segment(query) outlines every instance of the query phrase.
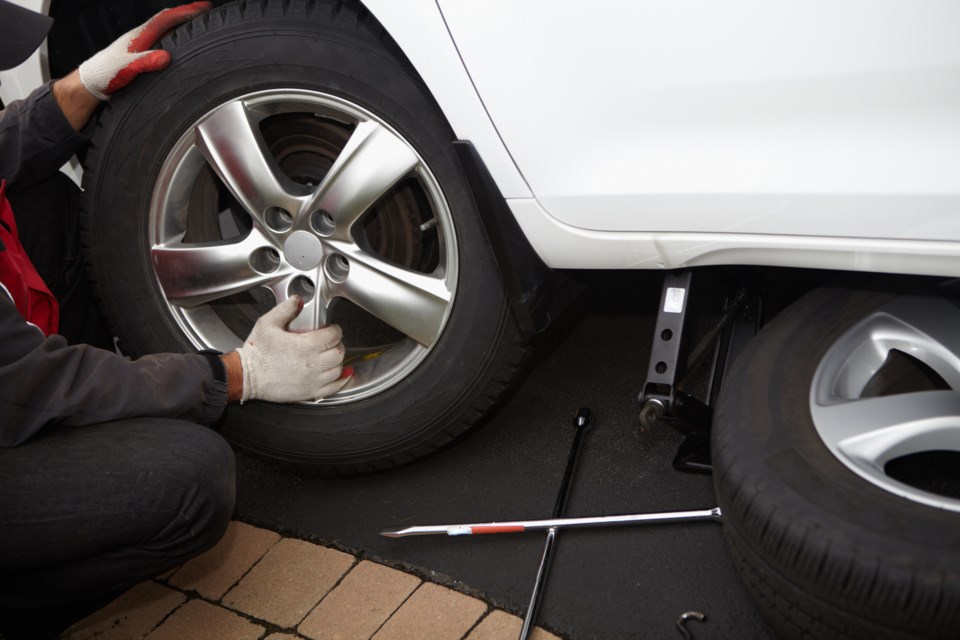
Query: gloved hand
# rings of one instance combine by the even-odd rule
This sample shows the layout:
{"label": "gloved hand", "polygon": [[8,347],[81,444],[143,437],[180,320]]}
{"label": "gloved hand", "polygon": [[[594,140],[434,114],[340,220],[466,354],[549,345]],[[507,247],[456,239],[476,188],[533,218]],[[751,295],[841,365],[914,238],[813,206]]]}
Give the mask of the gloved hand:
{"label": "gloved hand", "polygon": [[[344,352],[341,329],[336,324],[305,333],[288,332],[286,327],[302,310],[302,299],[294,296],[278,305],[259,319],[242,347],[237,349],[242,365],[243,391],[241,402],[256,399],[278,402],[289,402],[317,400],[339,391],[349,380],[350,369],[342,369]],[[349,375],[341,376],[342,371]]]}
{"label": "gloved hand", "polygon": [[81,64],[79,68],[81,82],[91,94],[101,100],[107,100],[111,94],[126,86],[140,73],[162,70],[169,64],[171,57],[169,51],[151,50],[161,37],[176,27],[208,11],[213,5],[209,2],[195,2],[161,11],[145,23],[122,36],[108,47]]}

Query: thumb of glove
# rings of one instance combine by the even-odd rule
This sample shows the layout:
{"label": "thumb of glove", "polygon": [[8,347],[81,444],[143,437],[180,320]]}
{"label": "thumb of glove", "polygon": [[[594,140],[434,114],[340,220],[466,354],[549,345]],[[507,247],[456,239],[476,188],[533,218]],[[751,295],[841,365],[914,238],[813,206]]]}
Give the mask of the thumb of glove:
{"label": "thumb of glove", "polygon": [[[283,330],[292,320],[298,316],[303,306],[303,299],[298,296],[291,296],[291,297],[277,305],[272,309],[261,317],[256,324],[265,329],[272,328],[277,328]],[[251,333],[252,336],[257,333],[257,326],[255,325],[254,329]]]}

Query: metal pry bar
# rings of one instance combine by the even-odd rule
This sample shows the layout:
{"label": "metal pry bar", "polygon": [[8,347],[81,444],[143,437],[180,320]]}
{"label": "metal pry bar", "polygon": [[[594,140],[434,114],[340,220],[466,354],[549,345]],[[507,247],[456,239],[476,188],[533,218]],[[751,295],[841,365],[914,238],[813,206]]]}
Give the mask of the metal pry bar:
{"label": "metal pry bar", "polygon": [[716,507],[712,509],[641,514],[535,520],[525,520],[468,524],[413,526],[401,529],[382,531],[381,535],[393,538],[421,535],[443,535],[454,536],[525,532],[555,529],[622,526],[667,523],[705,521],[722,522],[721,508]]}

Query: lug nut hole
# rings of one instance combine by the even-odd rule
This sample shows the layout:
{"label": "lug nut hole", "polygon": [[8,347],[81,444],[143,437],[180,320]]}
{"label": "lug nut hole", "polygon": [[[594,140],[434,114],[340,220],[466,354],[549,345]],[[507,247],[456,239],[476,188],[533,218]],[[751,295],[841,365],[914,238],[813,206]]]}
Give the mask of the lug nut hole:
{"label": "lug nut hole", "polygon": [[343,256],[339,254],[332,254],[327,259],[324,266],[325,273],[330,280],[334,282],[341,283],[345,281],[348,275],[350,268],[349,261]]}
{"label": "lug nut hole", "polygon": [[263,247],[254,251],[250,257],[250,264],[253,269],[260,273],[265,274],[273,273],[279,268],[281,261],[279,253],[277,250],[271,247]]}
{"label": "lug nut hole", "polygon": [[311,215],[311,225],[314,231],[318,234],[325,237],[332,236],[336,229],[336,223],[333,217],[329,212],[322,210],[316,210]]}
{"label": "lug nut hole", "polygon": [[279,207],[269,207],[264,214],[264,219],[268,227],[275,232],[285,232],[291,228],[293,224],[293,216],[286,210]]}
{"label": "lug nut hole", "polygon": [[299,276],[292,281],[289,288],[289,295],[298,295],[303,298],[306,303],[312,300],[316,293],[316,288],[314,283],[308,278],[304,276]]}

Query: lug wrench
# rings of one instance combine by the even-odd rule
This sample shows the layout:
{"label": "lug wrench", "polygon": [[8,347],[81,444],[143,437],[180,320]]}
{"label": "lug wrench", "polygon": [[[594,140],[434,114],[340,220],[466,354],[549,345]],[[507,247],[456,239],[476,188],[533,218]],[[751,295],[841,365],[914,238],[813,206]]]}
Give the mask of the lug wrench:
{"label": "lug wrench", "polygon": [[[507,533],[547,530],[547,537],[534,588],[519,640],[527,640],[532,632],[538,606],[552,556],[558,529],[704,521],[722,522],[721,508],[700,510],[573,518],[563,518],[572,478],[582,446],[584,435],[589,425],[590,411],[586,408],[580,408],[576,413],[574,424],[576,431],[552,519],[538,520],[523,520],[466,524],[414,526],[398,529],[383,530],[380,535],[393,538],[423,535],[441,535],[456,536]],[[679,619],[677,625],[682,633],[688,633]],[[685,623],[687,613],[680,616]]]}
{"label": "lug wrench", "polygon": [[[590,416],[590,410],[584,406],[577,410],[574,420],[575,434],[557,499],[554,507],[553,518],[562,518],[564,514],[568,500],[569,490],[582,447],[584,436],[589,426]],[[554,527],[548,527],[545,544],[534,587],[519,638],[519,640],[527,640],[533,630],[543,590],[552,559],[558,528]]]}

